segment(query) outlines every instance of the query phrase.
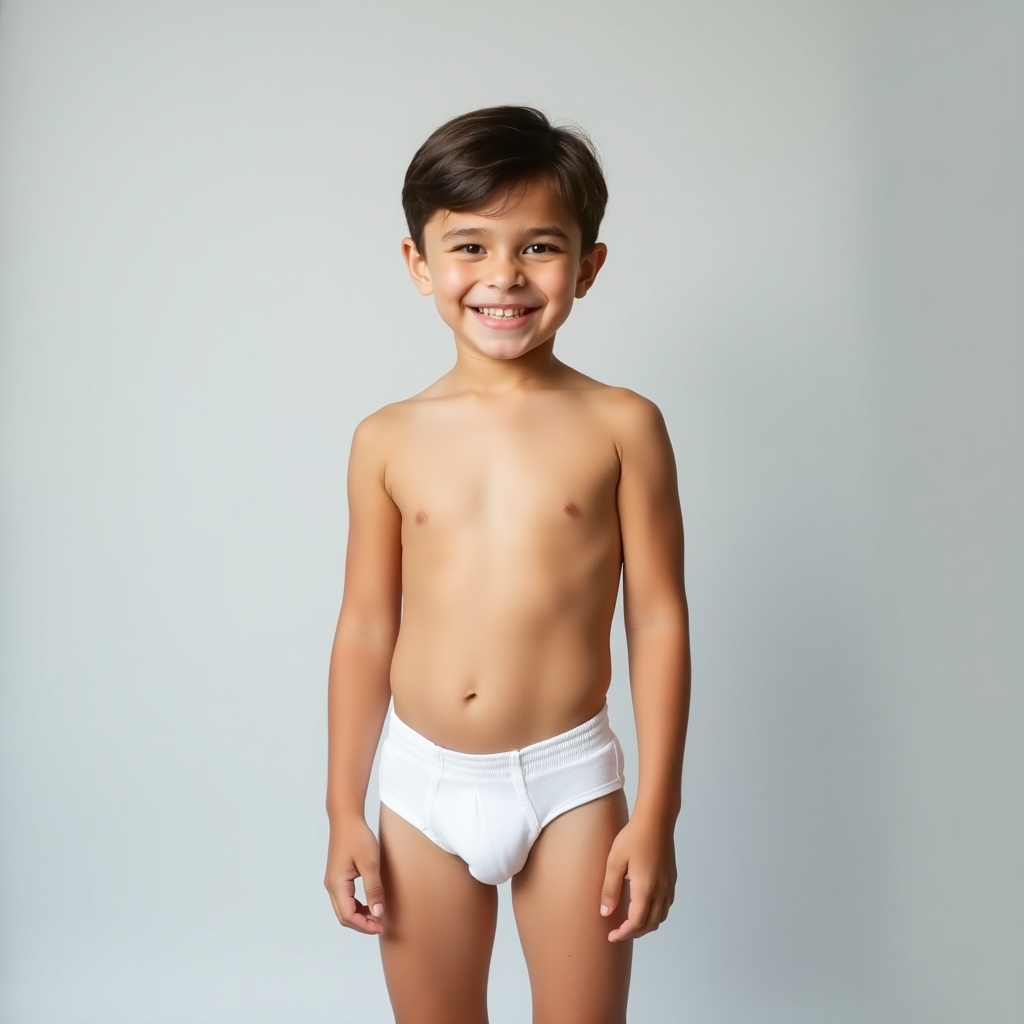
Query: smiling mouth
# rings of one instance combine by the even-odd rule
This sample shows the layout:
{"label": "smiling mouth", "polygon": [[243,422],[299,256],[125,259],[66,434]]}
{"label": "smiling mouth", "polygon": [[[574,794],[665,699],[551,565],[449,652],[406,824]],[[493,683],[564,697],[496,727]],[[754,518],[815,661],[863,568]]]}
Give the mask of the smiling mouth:
{"label": "smiling mouth", "polygon": [[495,319],[513,319],[525,317],[534,311],[535,307],[473,307],[478,314]]}

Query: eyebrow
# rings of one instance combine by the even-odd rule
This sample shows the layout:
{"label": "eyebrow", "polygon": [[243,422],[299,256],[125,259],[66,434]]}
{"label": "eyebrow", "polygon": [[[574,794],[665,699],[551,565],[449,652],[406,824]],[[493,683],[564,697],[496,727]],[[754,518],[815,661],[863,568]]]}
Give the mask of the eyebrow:
{"label": "eyebrow", "polygon": [[[483,237],[488,234],[488,230],[484,228],[466,228],[453,229],[442,235],[441,241],[445,242],[462,239],[474,239]],[[559,226],[549,225],[532,228],[523,232],[524,237],[533,237],[542,236],[559,238],[569,242],[571,237]]]}

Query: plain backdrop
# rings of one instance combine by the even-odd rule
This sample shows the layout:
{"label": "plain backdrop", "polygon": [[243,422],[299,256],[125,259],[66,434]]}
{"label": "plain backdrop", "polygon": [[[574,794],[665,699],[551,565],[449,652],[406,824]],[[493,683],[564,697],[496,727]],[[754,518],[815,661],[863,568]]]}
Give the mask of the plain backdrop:
{"label": "plain backdrop", "polygon": [[[339,927],[323,889],[326,666],[341,592],[346,527],[345,468],[352,427],[381,404],[414,393],[449,368],[455,351],[430,303],[415,292],[400,261],[402,174],[428,132],[456,113],[499,102],[531,103],[592,133],[608,171],[607,267],[559,336],[557,352],[588,374],[647,394],[663,408],[679,461],[693,634],[693,705],[677,845],[681,880],[670,921],[636,946],[631,1021],[715,1024],[1018,1024],[1024,1017],[1024,594],[1024,10],[1021,3],[525,0],[518,3],[37,3],[3,0],[0,21],[0,1014],[2,1024],[372,1024],[390,1019],[375,942]],[[494,1024],[528,1021],[528,982],[505,896],[491,975]],[[612,716],[636,766],[621,624],[615,626]]]}

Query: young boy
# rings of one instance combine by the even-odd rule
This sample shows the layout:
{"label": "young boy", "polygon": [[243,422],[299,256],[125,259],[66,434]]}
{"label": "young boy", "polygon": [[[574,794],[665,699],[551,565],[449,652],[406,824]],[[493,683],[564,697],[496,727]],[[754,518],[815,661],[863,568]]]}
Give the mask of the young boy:
{"label": "young boy", "polygon": [[[667,916],[676,881],[673,830],[680,807],[680,779],[689,702],[688,614],[683,582],[683,539],[673,454],[661,415],[653,404],[628,390],[606,386],[563,364],[552,354],[556,332],[593,283],[607,255],[597,236],[608,192],[590,142],[529,108],[497,107],[459,116],[435,131],[414,156],[402,196],[410,232],[402,248],[413,281],[453,331],[457,361],[449,372],[416,396],[381,409],[357,425],[348,468],[349,535],[343,599],[330,668],[328,806],[330,838],[325,884],[341,924],[379,938],[388,990],[398,1024],[480,1024],[487,1021],[486,982],[496,922],[497,884],[511,879],[514,911],[531,981],[535,1024],[621,1024],[625,1020],[633,938],[654,930]],[[621,573],[639,756],[638,793],[631,817],[624,798],[621,748],[608,723],[606,700],[611,670],[609,635]],[[381,751],[379,845],[363,814],[373,757],[392,700],[388,734]],[[366,903],[355,896],[355,878],[361,877]]]}

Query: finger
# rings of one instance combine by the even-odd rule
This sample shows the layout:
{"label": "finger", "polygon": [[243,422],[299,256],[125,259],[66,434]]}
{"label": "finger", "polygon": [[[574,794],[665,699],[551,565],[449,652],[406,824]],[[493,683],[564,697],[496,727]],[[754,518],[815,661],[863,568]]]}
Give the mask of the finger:
{"label": "finger", "polygon": [[614,910],[618,904],[625,875],[627,865],[611,853],[608,858],[605,875],[602,887],[600,912],[602,916],[609,916]]}
{"label": "finger", "polygon": [[342,879],[330,893],[336,913],[342,925],[367,934],[381,934],[384,928],[379,921],[374,920],[367,906],[356,899],[354,879]]}
{"label": "finger", "polygon": [[650,907],[650,897],[633,891],[631,896],[627,918],[618,928],[609,933],[609,941],[617,941],[632,937],[639,933],[646,923]]}
{"label": "finger", "polygon": [[666,919],[668,908],[666,902],[662,899],[656,899],[651,902],[644,924],[633,934],[634,939],[653,932],[657,930],[662,922]]}
{"label": "finger", "polygon": [[357,901],[356,910],[351,916],[349,927],[366,934],[380,935],[384,930],[382,923],[374,918],[367,907]]}
{"label": "finger", "polygon": [[670,910],[673,900],[671,892],[661,894],[652,902],[652,906],[645,924],[645,931],[655,931],[666,921],[670,914]]}
{"label": "finger", "polygon": [[375,918],[382,918],[384,911],[384,891],[380,876],[379,863],[375,860],[362,866],[361,872],[366,903]]}
{"label": "finger", "polygon": [[369,907],[353,898],[343,902],[341,919],[343,925],[366,934],[380,934],[384,931],[382,924],[371,915]]}
{"label": "finger", "polygon": [[344,926],[344,922],[339,905],[333,893],[328,890],[332,906],[338,920]]}

